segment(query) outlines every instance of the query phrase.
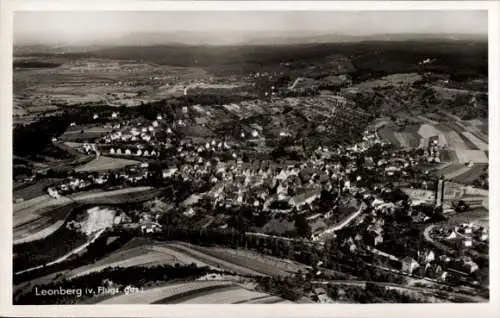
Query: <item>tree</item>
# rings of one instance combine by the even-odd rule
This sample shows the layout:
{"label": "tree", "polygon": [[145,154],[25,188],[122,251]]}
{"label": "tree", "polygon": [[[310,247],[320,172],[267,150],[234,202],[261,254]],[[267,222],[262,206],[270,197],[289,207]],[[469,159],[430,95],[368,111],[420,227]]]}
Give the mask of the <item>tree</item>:
{"label": "tree", "polygon": [[300,237],[310,238],[312,234],[311,228],[307,220],[303,214],[296,214],[295,219],[295,225],[297,233]]}

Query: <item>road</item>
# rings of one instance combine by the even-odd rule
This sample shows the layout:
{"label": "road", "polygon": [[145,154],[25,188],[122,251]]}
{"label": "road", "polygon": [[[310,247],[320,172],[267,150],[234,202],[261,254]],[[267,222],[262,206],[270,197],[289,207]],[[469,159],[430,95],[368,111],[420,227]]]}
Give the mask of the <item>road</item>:
{"label": "road", "polygon": [[327,229],[324,231],[316,235],[313,239],[313,241],[318,241],[324,236],[328,234],[330,234],[343,228],[349,224],[361,214],[363,210],[363,204],[356,212],[351,215],[340,224],[339,224],[334,227]]}
{"label": "road", "polygon": [[424,239],[438,248],[448,253],[452,253],[453,251],[454,250],[450,248],[445,245],[438,242],[433,239],[430,234],[431,234],[431,231],[438,225],[434,224],[432,224],[425,228],[425,229],[423,233]]}
{"label": "road", "polygon": [[16,272],[15,275],[23,274],[24,273],[29,272],[45,267],[54,265],[62,262],[70,258],[70,257],[79,253],[85,249],[91,244],[97,240],[105,230],[106,229],[101,229],[94,234],[91,239],[82,245],[76,248],[59,258],[53,261],[49,262],[45,264],[34,267],[20,271]]}

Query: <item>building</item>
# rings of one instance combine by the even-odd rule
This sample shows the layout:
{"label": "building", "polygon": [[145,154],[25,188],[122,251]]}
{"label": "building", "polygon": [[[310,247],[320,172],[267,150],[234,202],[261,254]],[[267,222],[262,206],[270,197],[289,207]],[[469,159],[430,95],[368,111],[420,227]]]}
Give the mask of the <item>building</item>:
{"label": "building", "polygon": [[401,266],[402,264],[401,270],[406,273],[411,274],[420,266],[418,262],[416,260],[409,256],[405,256],[401,261]]}

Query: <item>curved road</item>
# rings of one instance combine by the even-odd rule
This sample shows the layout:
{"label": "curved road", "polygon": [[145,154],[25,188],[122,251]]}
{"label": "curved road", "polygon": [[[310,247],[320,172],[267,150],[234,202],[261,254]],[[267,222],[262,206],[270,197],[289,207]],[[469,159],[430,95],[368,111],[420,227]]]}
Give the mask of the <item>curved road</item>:
{"label": "curved road", "polygon": [[433,229],[437,226],[436,224],[432,224],[430,225],[424,229],[423,235],[426,241],[427,241],[432,244],[438,248],[447,252],[448,253],[452,253],[453,251],[454,250],[450,248],[443,244],[436,241],[432,238],[430,234]]}

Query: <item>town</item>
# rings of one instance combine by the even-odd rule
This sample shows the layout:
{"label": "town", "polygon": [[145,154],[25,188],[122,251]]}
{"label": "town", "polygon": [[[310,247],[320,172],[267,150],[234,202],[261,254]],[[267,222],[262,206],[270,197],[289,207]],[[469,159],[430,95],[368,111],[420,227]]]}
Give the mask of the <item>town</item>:
{"label": "town", "polygon": [[[402,302],[406,303],[485,302],[489,300],[489,254],[488,103],[485,42],[476,39],[470,47],[440,39],[432,48],[425,40],[376,42],[317,43],[304,45],[220,46],[152,46],[147,49],[114,47],[95,51],[42,53],[19,51],[14,67],[15,98],[13,168],[13,267],[15,304],[172,303],[361,303]],[[48,290],[90,288],[103,292],[35,297],[32,286]],[[464,69],[452,64],[467,58]]]}

